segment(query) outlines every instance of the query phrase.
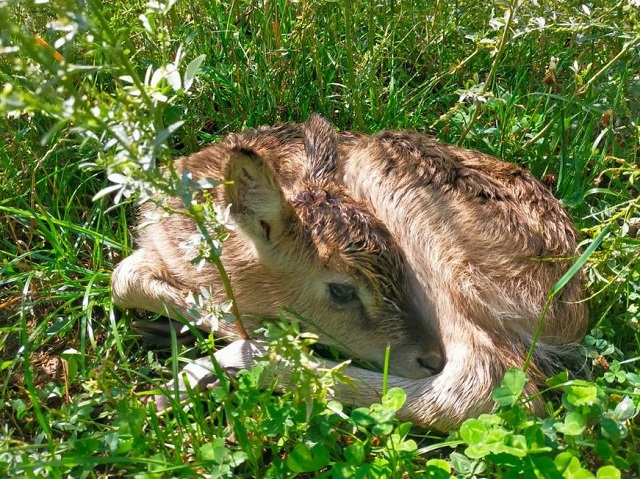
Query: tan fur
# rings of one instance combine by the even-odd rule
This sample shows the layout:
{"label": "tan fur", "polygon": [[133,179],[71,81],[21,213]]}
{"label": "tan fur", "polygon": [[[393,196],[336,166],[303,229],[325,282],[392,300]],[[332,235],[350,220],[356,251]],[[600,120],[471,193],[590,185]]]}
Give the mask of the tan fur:
{"label": "tan fur", "polygon": [[[214,191],[220,205],[230,204],[239,229],[224,246],[223,260],[231,277],[242,314],[274,316],[279,307],[290,306],[311,320],[324,343],[335,344],[348,353],[380,365],[385,343],[392,345],[390,385],[403,387],[409,397],[400,417],[443,430],[491,407],[490,393],[510,366],[522,367],[551,288],[570,265],[576,249],[576,232],[559,202],[526,171],[481,153],[446,145],[418,133],[384,132],[369,136],[335,132],[325,120],[314,116],[304,125],[269,127],[233,135],[175,163],[177,171],[191,171],[195,179],[207,177],[234,179],[236,185]],[[118,266],[113,277],[114,302],[123,307],[138,307],[170,315],[186,314],[184,297],[201,286],[213,285],[221,291],[216,271],[210,266],[197,273],[180,246],[194,231],[194,225],[183,215],[173,215],[141,231],[138,250]],[[588,314],[582,299],[581,277],[577,277],[564,288],[547,313],[528,390],[530,395],[549,364],[562,363],[562,356],[585,332]],[[338,387],[337,399],[360,406],[380,399],[381,373],[352,367],[348,373],[361,383],[361,388]],[[337,308],[327,296],[327,283],[354,284],[362,307]],[[251,365],[252,356],[243,344],[217,352],[216,357],[230,369]],[[233,334],[233,328],[222,324],[221,334]],[[180,209],[179,200],[172,199],[171,208]]]}

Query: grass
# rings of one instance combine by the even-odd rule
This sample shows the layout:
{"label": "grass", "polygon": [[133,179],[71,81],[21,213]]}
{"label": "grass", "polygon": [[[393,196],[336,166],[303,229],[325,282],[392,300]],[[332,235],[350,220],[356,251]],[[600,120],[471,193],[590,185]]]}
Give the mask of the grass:
{"label": "grass", "polygon": [[[640,284],[638,191],[640,140],[640,8],[635,1],[569,2],[382,1],[348,2],[297,1],[155,3],[89,0],[85,2],[0,2],[0,122],[0,477],[291,477],[295,476],[366,477],[638,477],[640,473],[638,410],[640,402]],[[527,167],[564,202],[582,233],[584,249],[599,241],[585,266],[591,298],[593,328],[584,343],[592,376],[588,381],[553,377],[545,394],[549,418],[530,418],[516,401],[520,378],[512,371],[501,388],[503,399],[495,413],[470,420],[447,436],[416,430],[391,418],[403,395],[391,390],[380,407],[348,411],[323,399],[333,379],[304,374],[306,344],[293,327],[271,332],[274,343],[301,369],[309,387],[281,395],[257,388],[258,370],[240,376],[233,389],[227,380],[188,409],[159,416],[142,401],[140,392],[154,387],[158,377],[177,367],[182,351],[159,353],[147,350],[127,327],[135,313],[115,311],[110,303],[109,278],[115,263],[131,251],[132,197],[162,188],[154,175],[154,166],[242,128],[288,120],[304,121],[311,112],[323,113],[342,129],[412,128],[430,132],[445,141],[484,151]],[[207,349],[212,338],[202,338],[196,348]]]}

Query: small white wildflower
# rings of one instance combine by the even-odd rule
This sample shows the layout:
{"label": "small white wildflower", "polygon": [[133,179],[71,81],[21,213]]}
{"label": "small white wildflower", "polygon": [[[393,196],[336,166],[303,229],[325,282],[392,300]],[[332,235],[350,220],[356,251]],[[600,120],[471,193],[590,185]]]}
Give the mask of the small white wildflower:
{"label": "small white wildflower", "polygon": [[212,289],[200,286],[200,294],[196,294],[189,292],[185,300],[189,306],[189,314],[194,320],[190,323],[196,327],[202,327],[214,331],[218,329],[220,320],[231,323],[236,319],[231,313],[232,305],[231,300],[217,305]]}

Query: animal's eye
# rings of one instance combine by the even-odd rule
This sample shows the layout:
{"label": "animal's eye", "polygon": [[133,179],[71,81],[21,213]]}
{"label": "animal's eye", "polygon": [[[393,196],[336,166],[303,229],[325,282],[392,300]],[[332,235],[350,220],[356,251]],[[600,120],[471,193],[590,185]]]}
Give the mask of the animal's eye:
{"label": "animal's eye", "polygon": [[340,304],[346,304],[352,302],[358,298],[354,287],[348,284],[330,283],[328,286],[329,293],[334,301]]}

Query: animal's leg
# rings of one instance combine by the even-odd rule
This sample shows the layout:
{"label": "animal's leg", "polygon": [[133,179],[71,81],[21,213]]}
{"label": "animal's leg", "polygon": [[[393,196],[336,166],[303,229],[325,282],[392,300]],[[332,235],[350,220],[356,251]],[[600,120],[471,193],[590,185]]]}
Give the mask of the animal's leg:
{"label": "animal's leg", "polygon": [[[198,321],[193,313],[192,306],[187,303],[188,289],[179,287],[171,281],[162,261],[154,252],[144,249],[139,249],[119,263],[112,276],[112,296],[115,304],[122,308],[136,308],[148,310],[178,320]],[[198,328],[209,331],[213,330],[222,337],[237,337],[235,325],[221,320],[214,330],[210,321],[198,324]],[[140,328],[153,335],[162,335],[169,336],[170,323],[160,323],[154,326],[139,324]]]}
{"label": "animal's leg", "polygon": [[[429,426],[444,432],[457,426],[466,418],[490,411],[493,404],[490,393],[499,383],[505,370],[504,366],[492,354],[478,354],[477,349],[473,356],[460,349],[460,354],[448,362],[441,374],[420,380],[388,376],[388,387],[401,387],[407,394],[406,403],[398,413],[399,419],[412,421],[417,425]],[[377,372],[350,366],[343,372],[352,379],[353,384],[335,384],[333,398],[349,406],[367,406],[380,401],[382,396],[383,374]],[[267,346],[256,340],[237,340],[214,354],[215,358],[222,369],[233,374],[253,366],[258,358],[265,354]],[[217,379],[210,356],[196,360],[185,367],[177,380],[169,383],[167,389],[171,390],[186,391],[185,377],[191,387],[201,390],[216,383]],[[284,389],[293,385],[287,384],[291,372],[277,363],[261,380],[267,384],[275,371],[282,381],[279,386]],[[160,395],[153,398],[158,410],[165,409],[169,402],[167,396]],[[334,368],[338,363],[321,360],[317,368]],[[184,392],[179,399],[186,399]]]}
{"label": "animal's leg", "polygon": [[[169,382],[165,387],[169,394],[173,391],[178,391],[180,400],[186,399],[187,384],[192,388],[199,391],[203,391],[209,387],[215,386],[219,381],[211,356],[206,356],[197,359],[183,367],[176,379]],[[256,359],[264,355],[268,349],[261,341],[238,339],[214,354],[216,361],[222,370],[234,377],[240,370],[249,369],[255,364]],[[159,412],[169,407],[169,398],[165,395],[157,395],[152,398]]]}

